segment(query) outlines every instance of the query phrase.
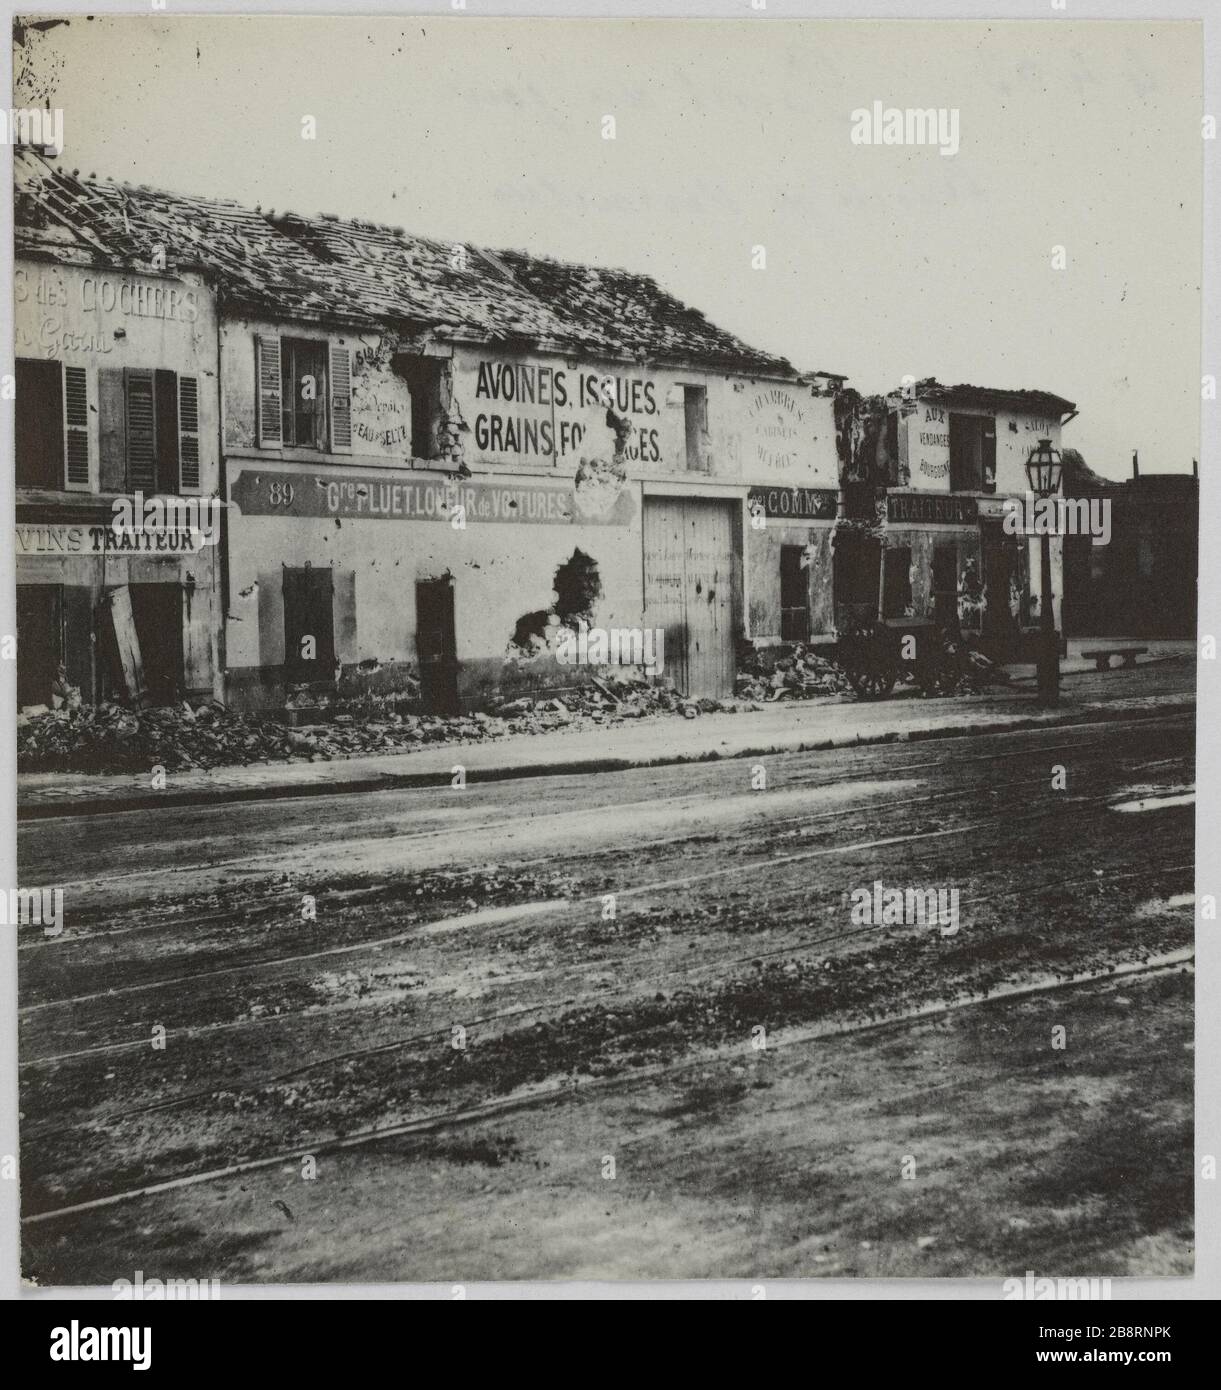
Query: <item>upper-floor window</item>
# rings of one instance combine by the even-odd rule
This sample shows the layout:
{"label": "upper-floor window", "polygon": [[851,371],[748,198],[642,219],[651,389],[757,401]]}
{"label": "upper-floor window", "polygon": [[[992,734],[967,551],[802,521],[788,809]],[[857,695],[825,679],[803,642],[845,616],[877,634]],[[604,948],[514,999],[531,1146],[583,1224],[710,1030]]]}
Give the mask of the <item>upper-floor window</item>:
{"label": "upper-floor window", "polygon": [[949,414],[949,431],[951,490],[995,491],[996,445],[995,417],[955,413]]}
{"label": "upper-floor window", "polygon": [[200,488],[200,441],[198,379],[163,368],[99,368],[96,374],[96,399],[90,373],[84,368],[48,361],[21,359],[17,361],[16,436],[16,485],[24,488],[122,493],[138,490],[171,494]]}
{"label": "upper-floor window", "polygon": [[683,385],[686,462],[687,469],[693,471],[708,471],[708,461],[704,443],[707,430],[707,391],[703,386]]}
{"label": "upper-floor window", "polygon": [[350,352],[346,347],[324,340],[260,335],[256,336],[256,395],[257,437],[260,447],[302,449],[336,452],[351,452],[351,377]]}
{"label": "upper-floor window", "polygon": [[88,489],[91,484],[91,433],[89,421],[87,372],[84,368],[67,366],[57,361],[18,358],[16,365],[15,431],[16,486],[51,490]]}
{"label": "upper-floor window", "polygon": [[411,453],[414,458],[428,460],[439,458],[442,452],[442,427],[446,418],[442,400],[446,379],[446,364],[443,359],[425,356],[406,356],[398,358],[395,365],[407,383],[411,405]]}
{"label": "upper-floor window", "polygon": [[280,343],[282,392],[282,441],[285,446],[326,450],[328,441],[328,355],[326,342],[282,338]]}

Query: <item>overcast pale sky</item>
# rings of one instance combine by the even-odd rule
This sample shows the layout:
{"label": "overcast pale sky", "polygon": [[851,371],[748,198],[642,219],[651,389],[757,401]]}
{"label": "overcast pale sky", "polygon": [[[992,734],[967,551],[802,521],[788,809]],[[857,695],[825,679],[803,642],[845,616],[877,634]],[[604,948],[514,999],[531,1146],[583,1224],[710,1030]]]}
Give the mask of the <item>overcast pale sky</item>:
{"label": "overcast pale sky", "polygon": [[[1076,401],[1081,413],[1064,434],[1099,472],[1126,477],[1136,447],[1144,471],[1187,471],[1198,454],[1202,164],[1201,29],[1192,23],[1036,22],[500,21],[456,18],[80,18],[36,36],[23,56],[37,86],[64,110],[66,168],[297,212],[361,216],[427,235],[642,270],[749,342],[789,357],[798,367],[843,372],[864,392],[891,389],[906,374],[994,386],[1046,388]],[[853,145],[852,112],[880,100],[886,107],[957,108],[961,148]],[[317,140],[301,139],[304,115],[316,117]],[[753,247],[766,247],[766,270],[751,269]],[[615,116],[616,139],[603,139],[603,116]],[[1064,247],[1068,267],[1052,269],[1053,247]]]}

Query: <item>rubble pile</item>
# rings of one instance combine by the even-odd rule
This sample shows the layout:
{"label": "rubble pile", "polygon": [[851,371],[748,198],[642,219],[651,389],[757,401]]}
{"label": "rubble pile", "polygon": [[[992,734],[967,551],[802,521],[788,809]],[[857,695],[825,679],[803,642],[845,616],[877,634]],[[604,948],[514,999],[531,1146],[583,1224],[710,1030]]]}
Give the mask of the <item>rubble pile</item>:
{"label": "rubble pile", "polygon": [[137,772],[163,766],[167,771],[218,767],[286,759],[322,760],[403,749],[421,743],[446,739],[481,740],[506,732],[500,722],[481,714],[449,720],[437,717],[392,715],[384,722],[358,722],[352,715],[339,715],[327,723],[293,728],[274,716],[237,714],[216,703],[135,709],[112,703],[21,716],[18,722],[18,767],[20,771]]}
{"label": "rubble pile", "polygon": [[735,690],[738,696],[755,701],[772,701],[851,693],[852,687],[844,671],[821,650],[801,643],[793,643],[778,647],[751,649],[740,660]]}
{"label": "rubble pile", "polygon": [[493,713],[509,722],[511,732],[534,732],[578,721],[612,725],[657,714],[675,713],[692,719],[704,713],[745,711],[756,706],[740,700],[687,699],[663,684],[658,684],[627,669],[607,668],[584,685],[565,690],[560,696],[549,695],[514,699],[494,707]]}
{"label": "rubble pile", "polygon": [[936,686],[925,688],[924,694],[968,694],[981,693],[991,686],[1008,684],[1011,678],[1005,669],[965,643],[946,642],[939,656]]}
{"label": "rubble pile", "polygon": [[209,768],[283,760],[318,761],[403,750],[433,742],[479,742],[515,733],[540,733],[569,726],[608,726],[655,715],[674,714],[689,718],[716,711],[738,711],[753,707],[738,701],[688,700],[642,677],[615,671],[576,688],[503,702],[491,712],[449,717],[400,712],[402,701],[391,697],[362,697],[340,712],[291,703],[278,715],[233,713],[217,702],[137,709],[116,703],[26,711],[18,719],[18,767],[20,771],[139,772],[162,766],[168,771]]}

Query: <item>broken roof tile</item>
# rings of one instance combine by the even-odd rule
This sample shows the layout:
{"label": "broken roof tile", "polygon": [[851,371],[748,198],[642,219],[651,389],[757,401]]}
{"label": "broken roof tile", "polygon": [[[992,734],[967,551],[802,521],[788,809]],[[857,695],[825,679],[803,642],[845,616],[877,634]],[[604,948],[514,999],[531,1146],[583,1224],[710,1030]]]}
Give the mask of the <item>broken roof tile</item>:
{"label": "broken roof tile", "polygon": [[511,343],[605,359],[698,365],[726,371],[797,379],[798,373],[786,359],[750,347],[665,291],[650,276],[559,261],[515,251],[493,251],[423,238],[365,220],[259,211],[228,200],[203,198],[72,175],[28,154],[18,162],[17,249],[67,260],[62,228],[77,234],[71,257],[98,256],[135,270],[152,265],[158,247],[171,267],[199,271],[216,285],[227,307],[281,320],[303,318],[421,332],[457,342]]}

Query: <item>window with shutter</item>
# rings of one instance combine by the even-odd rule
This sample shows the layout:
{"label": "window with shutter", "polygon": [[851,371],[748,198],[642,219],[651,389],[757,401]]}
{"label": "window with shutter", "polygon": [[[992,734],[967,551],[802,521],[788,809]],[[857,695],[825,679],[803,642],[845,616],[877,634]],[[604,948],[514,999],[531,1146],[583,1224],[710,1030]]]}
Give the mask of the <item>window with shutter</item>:
{"label": "window with shutter", "polygon": [[99,453],[100,490],[104,493],[124,493],[127,489],[126,408],[126,388],[125,373],[122,368],[98,368]]}
{"label": "window with shutter", "polygon": [[198,383],[195,377],[181,376],[178,380],[181,486],[185,490],[198,490],[200,486],[199,429],[198,406]]}
{"label": "window with shutter", "polygon": [[330,351],[331,416],[330,448],[334,452],[350,452],[352,447],[350,350],[345,347],[331,344]]}
{"label": "window with shutter", "polygon": [[326,451],[329,446],[328,416],[329,386],[329,349],[326,341],[283,338],[280,342],[282,420],[281,443],[285,447]]}
{"label": "window with shutter", "polygon": [[16,366],[15,431],[16,461],[16,483],[18,487],[54,490],[63,486],[65,438],[62,368],[57,361],[18,359]]}
{"label": "window with shutter", "polygon": [[282,443],[282,398],[280,341],[277,336],[258,335],[256,339],[257,410],[257,440],[259,446],[279,448]]}
{"label": "window with shutter", "polygon": [[154,490],[157,482],[156,453],[156,421],[154,379],[152,370],[128,368],[126,372],[126,424],[128,488]]}
{"label": "window with shutter", "polygon": [[66,474],[66,487],[89,489],[91,482],[87,377],[85,368],[64,366],[64,388],[63,386]]}
{"label": "window with shutter", "polygon": [[178,417],[178,385],[176,372],[165,369],[157,369],[154,374],[155,396],[156,458],[156,491],[165,495],[177,494],[180,487],[179,461],[180,441]]}

